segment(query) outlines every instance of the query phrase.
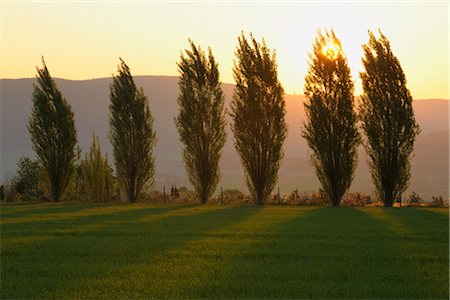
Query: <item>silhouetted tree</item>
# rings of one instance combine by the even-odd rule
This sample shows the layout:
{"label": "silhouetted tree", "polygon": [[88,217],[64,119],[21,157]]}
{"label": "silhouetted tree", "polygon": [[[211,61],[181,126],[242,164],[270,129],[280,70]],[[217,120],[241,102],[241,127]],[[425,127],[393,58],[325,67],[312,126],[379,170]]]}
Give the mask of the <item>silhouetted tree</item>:
{"label": "silhouetted tree", "polygon": [[396,199],[400,197],[407,187],[410,176],[410,164],[409,160],[412,152],[415,139],[419,132],[419,127],[415,120],[412,104],[412,98],[406,86],[406,79],[399,62],[392,52],[388,39],[380,32],[380,37],[376,38],[373,33],[369,31],[369,42],[363,46],[364,56],[362,60],[366,71],[360,73],[364,93],[361,99],[360,108],[360,116],[362,123],[362,128],[365,135],[364,145],[369,159],[368,164],[378,197],[383,200],[386,207],[391,207]]}
{"label": "silhouetted tree", "polygon": [[57,87],[50,75],[44,60],[42,59],[43,65],[42,69],[37,68],[38,73],[37,78],[37,84],[32,85],[34,89],[32,97],[33,106],[31,115],[28,126],[33,147],[37,155],[39,162],[43,167],[50,183],[51,196],[54,201],[58,202],[68,185],[74,170],[75,163],[78,157],[77,142],[77,136],[74,121],[74,115],[70,106]]}
{"label": "silhouetted tree", "polygon": [[231,115],[233,119],[232,129],[234,136],[234,143],[244,168],[248,187],[257,204],[263,204],[270,195],[278,178],[278,172],[283,153],[282,146],[287,134],[287,126],[284,119],[286,111],[285,104],[283,97],[284,91],[277,77],[277,67],[275,53],[270,51],[263,40],[260,45],[250,33],[250,44],[242,32],[238,40],[238,46],[235,53],[237,60],[234,65],[233,73],[236,83],[231,108]]}
{"label": "silhouetted tree", "polygon": [[102,202],[110,200],[113,181],[113,176],[111,167],[109,165],[107,158],[102,155],[98,138],[94,133],[93,135],[93,141],[89,153],[86,154],[84,159],[80,162],[81,179],[83,182],[83,186],[89,200]]}
{"label": "silhouetted tree", "polygon": [[142,88],[138,89],[135,84],[129,68],[121,58],[118,68],[118,75],[113,77],[113,82],[110,87],[110,132],[109,137],[113,147],[113,151],[118,181],[125,189],[129,202],[133,203],[137,201],[140,194],[143,190],[153,184],[154,176],[154,163],[153,148],[156,142],[156,135],[153,129],[153,120],[146,96],[145,96]]}
{"label": "silhouetted tree", "polygon": [[307,99],[304,105],[307,119],[302,130],[302,134],[312,151],[310,158],[322,187],[334,206],[339,206],[342,197],[351,185],[357,161],[357,147],[360,141],[358,131],[356,126],[357,118],[354,108],[353,86],[347,61],[342,51],[339,41],[331,29],[330,33],[327,29],[323,35],[320,29],[313,45],[313,51],[310,55],[309,69],[305,81],[304,91]]}
{"label": "silhouetted tree", "polygon": [[225,125],[224,96],[220,84],[218,66],[210,49],[208,49],[208,59],[202,50],[190,41],[191,50],[185,50],[185,55],[182,54],[178,64],[180,75],[179,81],[180,93],[178,98],[179,110],[179,115],[174,119],[180,136],[180,141],[184,144],[183,155],[187,174],[190,181],[199,196],[201,203],[205,204],[214,192],[220,179],[219,162],[222,150],[226,140]]}

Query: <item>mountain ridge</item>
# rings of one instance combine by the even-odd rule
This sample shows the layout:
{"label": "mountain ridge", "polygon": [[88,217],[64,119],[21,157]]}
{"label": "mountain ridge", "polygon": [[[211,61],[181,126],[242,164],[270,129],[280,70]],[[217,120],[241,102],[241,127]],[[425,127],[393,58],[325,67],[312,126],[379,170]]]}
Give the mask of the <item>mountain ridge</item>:
{"label": "mountain ridge", "polygon": [[[102,77],[87,79],[69,79],[57,77],[52,78],[56,81],[62,81],[83,82],[99,80],[109,80],[113,81],[111,76],[109,77]],[[174,79],[178,80],[178,76],[170,75],[133,75],[134,79],[141,77],[142,78],[167,78]],[[1,85],[1,81],[27,80],[34,80],[37,78],[31,77],[24,77],[22,78],[0,78],[0,87]],[[438,98],[421,98],[412,100],[416,101],[450,101],[450,99]],[[304,94],[296,94],[298,93],[293,94],[285,93],[285,96],[299,96],[304,97]],[[225,82],[221,82],[222,85],[229,85],[234,86],[234,83]],[[358,97],[361,95],[354,95],[354,97]]]}

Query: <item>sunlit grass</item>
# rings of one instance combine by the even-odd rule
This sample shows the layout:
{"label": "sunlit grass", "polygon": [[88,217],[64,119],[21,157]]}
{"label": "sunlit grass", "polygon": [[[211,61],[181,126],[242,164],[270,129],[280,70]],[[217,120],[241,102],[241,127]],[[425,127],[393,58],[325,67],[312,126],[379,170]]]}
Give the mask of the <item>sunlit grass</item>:
{"label": "sunlit grass", "polygon": [[195,206],[107,205],[37,205],[33,206],[4,206],[0,208],[1,224],[1,298],[205,298],[448,298],[448,209],[407,208],[401,209],[368,208],[223,206],[217,205]]}

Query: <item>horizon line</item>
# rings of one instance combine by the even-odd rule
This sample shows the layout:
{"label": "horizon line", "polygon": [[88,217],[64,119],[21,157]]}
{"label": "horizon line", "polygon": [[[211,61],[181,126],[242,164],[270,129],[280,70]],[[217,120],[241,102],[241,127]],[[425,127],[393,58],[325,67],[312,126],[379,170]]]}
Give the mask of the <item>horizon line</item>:
{"label": "horizon line", "polygon": [[[96,80],[109,79],[113,77],[113,73],[111,76],[107,77],[99,77],[87,79],[70,79],[59,77],[51,77],[54,79],[69,81],[77,82],[90,81]],[[430,97],[426,98],[419,98],[417,99],[413,98],[414,101],[429,100],[435,100],[450,101],[450,98],[433,97]],[[170,77],[177,78],[180,76],[172,75],[133,75],[133,78],[140,77]],[[0,78],[0,80],[21,80],[36,79],[36,77],[21,77],[17,78]],[[301,96],[305,97],[306,96],[302,93],[298,94],[299,93],[284,93],[284,95],[293,96]],[[234,87],[235,83],[223,82],[222,82],[220,83],[222,84],[233,85]],[[354,97],[361,97],[361,95],[354,95]]]}

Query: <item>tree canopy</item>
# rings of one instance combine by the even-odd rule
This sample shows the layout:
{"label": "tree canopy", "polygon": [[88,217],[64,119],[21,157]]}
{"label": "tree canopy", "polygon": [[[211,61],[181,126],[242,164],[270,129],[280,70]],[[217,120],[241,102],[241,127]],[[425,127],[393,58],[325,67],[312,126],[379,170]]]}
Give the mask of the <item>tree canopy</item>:
{"label": "tree canopy", "polygon": [[42,58],[43,68],[37,68],[37,84],[33,84],[33,93],[32,97],[33,105],[28,127],[30,134],[33,148],[37,155],[38,161],[43,167],[50,183],[51,187],[51,198],[56,202],[60,201],[61,197],[68,186],[75,167],[75,163],[78,158],[77,137],[74,121],[74,115],[70,105],[60,92],[50,74],[44,60]]}
{"label": "tree canopy", "polygon": [[174,120],[179,133],[180,139],[184,146],[183,155],[187,174],[199,197],[202,204],[206,203],[215,191],[220,178],[219,165],[222,149],[226,141],[225,124],[224,96],[220,84],[218,66],[210,49],[208,49],[208,58],[205,53],[190,40],[190,50],[185,50],[185,54],[182,54],[178,66],[180,75],[179,80],[180,93],[178,98],[179,114]]}
{"label": "tree canopy", "polygon": [[406,86],[406,79],[399,61],[392,51],[388,40],[380,31],[378,39],[373,33],[369,31],[369,40],[367,44],[363,45],[364,55],[362,59],[364,71],[360,73],[364,93],[361,98],[360,109],[360,117],[365,138],[364,144],[368,158],[369,167],[378,197],[383,200],[386,206],[392,206],[394,201],[400,198],[407,187],[410,177],[410,164],[409,160],[412,153],[415,139],[419,132],[419,127],[415,120],[412,104],[412,98]]}
{"label": "tree canopy", "polygon": [[110,130],[109,137],[113,147],[114,160],[117,174],[117,178],[119,182],[125,190],[129,202],[136,202],[141,194],[145,189],[153,184],[155,168],[154,163],[153,148],[156,142],[156,134],[153,128],[153,120],[147,99],[142,88],[138,89],[135,84],[129,68],[121,58],[118,68],[118,75],[113,77],[113,82],[110,87],[110,114],[109,118],[110,124]]}
{"label": "tree canopy", "polygon": [[260,44],[250,33],[250,42],[243,33],[238,38],[238,46],[235,52],[236,58],[233,69],[234,78],[236,83],[231,108],[231,115],[233,120],[232,129],[234,136],[234,144],[243,165],[249,189],[257,204],[263,204],[268,198],[273,190],[278,178],[278,172],[283,154],[282,147],[287,134],[287,126],[285,120],[286,111],[284,97],[284,90],[278,78],[275,52],[270,50],[266,45],[264,39]]}
{"label": "tree canopy", "polygon": [[306,140],[311,150],[310,158],[322,187],[323,191],[327,194],[333,205],[338,206],[344,193],[348,190],[352,182],[357,161],[357,146],[361,142],[357,128],[357,116],[354,110],[353,84],[351,78],[347,60],[342,50],[340,42],[332,30],[323,32],[319,30],[313,45],[313,50],[310,56],[309,68],[305,80],[304,92],[307,98],[305,105],[306,119],[302,131],[302,135]]}

